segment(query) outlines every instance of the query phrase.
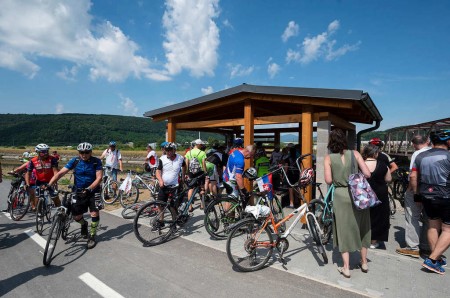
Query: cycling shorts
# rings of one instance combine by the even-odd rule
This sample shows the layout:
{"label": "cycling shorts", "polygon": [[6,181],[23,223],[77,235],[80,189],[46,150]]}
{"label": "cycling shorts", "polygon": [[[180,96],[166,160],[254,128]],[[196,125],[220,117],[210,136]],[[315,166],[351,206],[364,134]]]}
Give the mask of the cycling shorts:
{"label": "cycling shorts", "polygon": [[163,186],[158,193],[158,200],[165,202],[167,202],[168,199],[170,195],[176,197],[178,189],[178,186],[174,186]]}
{"label": "cycling shorts", "polygon": [[96,205],[96,200],[101,200],[101,197],[100,192],[93,192],[89,194],[88,194],[84,197],[79,196],[81,195],[76,195],[72,197],[72,206],[71,208],[73,216],[83,215],[85,213],[89,210],[89,212],[99,212],[99,210]]}
{"label": "cycling shorts", "polygon": [[422,202],[425,210],[426,214],[430,220],[436,220],[440,219],[444,224],[450,225],[450,200],[448,199],[430,199],[424,198]]}

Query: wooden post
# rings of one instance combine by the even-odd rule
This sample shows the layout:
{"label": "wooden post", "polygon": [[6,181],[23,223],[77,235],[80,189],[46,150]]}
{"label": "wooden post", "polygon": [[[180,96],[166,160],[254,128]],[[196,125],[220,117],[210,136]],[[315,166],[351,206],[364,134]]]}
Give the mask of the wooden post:
{"label": "wooden post", "polygon": [[[245,102],[244,111],[244,147],[248,145],[253,145],[254,141],[254,113],[253,115],[254,110],[251,99],[247,99]],[[253,165],[253,158],[249,159],[245,159],[245,170]],[[245,180],[245,186],[249,192],[252,188],[251,182],[246,179]]]}
{"label": "wooden post", "polygon": [[[301,134],[302,134],[301,141],[302,139],[301,150],[301,154],[313,153],[313,122],[312,118],[313,110],[312,106],[308,105],[303,107],[302,116]],[[307,190],[305,197],[307,202],[311,201],[312,196],[311,195],[312,191],[312,187],[308,185]],[[308,156],[303,162],[304,167],[312,167],[312,156]]]}
{"label": "wooden post", "polygon": [[167,141],[170,142],[175,142],[176,140],[176,136],[175,123],[173,123],[173,119],[171,118],[168,119],[167,128]]}

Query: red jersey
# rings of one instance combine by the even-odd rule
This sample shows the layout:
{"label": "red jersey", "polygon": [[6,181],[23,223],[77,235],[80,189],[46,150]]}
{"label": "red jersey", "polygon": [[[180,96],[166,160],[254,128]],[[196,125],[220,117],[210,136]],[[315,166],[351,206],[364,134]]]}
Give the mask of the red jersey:
{"label": "red jersey", "polygon": [[53,168],[57,168],[58,164],[58,161],[53,156],[49,156],[45,159],[41,160],[38,156],[31,158],[27,167],[27,171],[32,172],[35,168],[36,180],[38,182],[48,183],[54,175]]}

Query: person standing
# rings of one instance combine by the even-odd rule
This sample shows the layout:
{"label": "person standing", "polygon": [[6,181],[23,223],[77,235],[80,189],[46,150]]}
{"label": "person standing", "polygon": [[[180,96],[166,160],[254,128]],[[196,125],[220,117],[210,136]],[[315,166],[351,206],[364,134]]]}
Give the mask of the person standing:
{"label": "person standing", "polygon": [[[197,139],[192,142],[196,145],[185,155],[186,166],[189,179],[192,179],[203,174],[206,170],[206,153],[202,150],[204,146],[204,142],[200,139]],[[199,181],[201,186],[200,196],[205,194],[204,186],[205,184],[205,180],[204,178]],[[189,188],[188,194],[188,198],[190,198],[193,192],[194,186]],[[194,207],[191,204],[189,211],[192,212]],[[204,208],[202,201],[201,203],[200,209]]]}
{"label": "person standing", "polygon": [[450,146],[450,130],[439,130],[430,134],[430,138],[433,144],[433,148],[417,155],[412,170],[410,178],[410,183],[414,193],[414,201],[422,201],[422,203],[426,214],[429,219],[429,225],[427,233],[429,243],[431,250],[431,254],[424,261],[422,266],[431,271],[440,274],[445,274],[445,270],[443,267],[447,265],[447,260],[441,256],[450,247],[450,154],[449,150]]}
{"label": "person standing", "polygon": [[110,168],[112,172],[111,173],[112,177],[111,177],[113,181],[117,181],[117,172],[123,170],[122,158],[120,150],[116,148],[116,142],[112,140],[109,144],[109,148],[104,150],[104,151],[100,157],[102,161],[105,157],[105,166]]}
{"label": "person standing", "polygon": [[377,159],[379,152],[379,147],[371,144],[364,147],[362,155],[371,174],[371,177],[367,180],[374,191],[377,197],[382,203],[376,206],[370,208],[371,236],[371,243],[370,248],[374,249],[379,247],[380,242],[388,242],[390,223],[390,213],[388,187],[387,185],[392,179],[392,177],[388,167],[384,163],[377,161]]}
{"label": "person standing", "polygon": [[367,263],[367,253],[370,246],[371,238],[370,213],[370,209],[361,210],[357,210],[354,206],[348,190],[348,179],[350,174],[354,172],[352,168],[352,160],[356,161],[354,167],[358,167],[367,179],[370,177],[370,172],[362,157],[359,152],[352,150],[348,150],[346,134],[340,129],[336,129],[330,132],[328,147],[331,153],[324,158],[324,176],[326,184],[332,184],[335,186],[333,206],[334,217],[333,226],[333,246],[338,248],[341,253],[343,261],[343,267],[338,267],[338,271],[346,278],[350,278],[350,257],[349,253],[355,251],[360,251],[361,258],[360,265],[362,272],[367,273],[369,269]]}
{"label": "person standing", "polygon": [[[99,208],[101,206],[100,184],[103,174],[102,163],[100,159],[92,156],[92,144],[85,142],[78,144],[77,149],[79,156],[73,158],[50,180],[49,185],[54,186],[58,180],[71,170],[73,170],[74,176],[74,187],[73,191],[82,190],[75,200],[75,203],[72,199],[72,211],[73,219],[81,225],[81,234],[83,238],[88,238],[87,248],[91,249],[95,247],[97,243],[95,236],[100,219]],[[91,224],[89,234],[88,231],[88,222],[83,219],[83,214],[87,212],[89,207],[90,217],[91,215]]]}
{"label": "person standing", "polygon": [[151,144],[148,144],[147,147],[147,155],[145,161],[144,167],[148,173],[149,171],[150,173],[150,175],[153,176],[155,175],[157,166],[158,166],[158,157],[155,151],[152,147]]}
{"label": "person standing", "polygon": [[392,174],[393,173],[398,169],[398,166],[390,156],[386,153],[382,151],[382,150],[384,146],[384,142],[379,138],[372,138],[368,143],[379,147],[380,151],[380,154],[378,154],[378,160],[387,164]]}
{"label": "person standing", "polygon": [[60,156],[57,152],[56,150],[52,152],[52,156],[57,159],[58,163],[60,159]]}
{"label": "person standing", "polygon": [[[404,207],[405,215],[405,237],[406,247],[402,248],[396,248],[396,253],[416,258],[419,258],[421,252],[429,254],[429,246],[427,242],[426,232],[427,230],[427,220],[425,212],[424,213],[422,203],[414,201],[414,194],[411,183],[410,183],[404,195],[405,209]],[[429,145],[428,139],[419,135],[415,135],[411,141],[415,150],[416,150],[411,157],[411,160],[409,168],[409,172],[412,173],[412,170],[416,157],[421,153],[431,149]],[[420,224],[422,214],[422,228]]]}
{"label": "person standing", "polygon": [[282,161],[282,157],[283,155],[280,151],[280,147],[279,145],[275,145],[273,152],[271,153],[270,160],[270,165],[271,167],[279,165]]}

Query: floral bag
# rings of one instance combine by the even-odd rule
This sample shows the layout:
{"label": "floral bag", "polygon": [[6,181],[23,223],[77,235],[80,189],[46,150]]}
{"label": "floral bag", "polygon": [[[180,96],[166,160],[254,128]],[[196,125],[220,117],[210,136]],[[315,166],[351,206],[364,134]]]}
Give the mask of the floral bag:
{"label": "floral bag", "polygon": [[349,192],[352,199],[354,205],[357,210],[363,210],[372,207],[376,206],[382,203],[377,197],[363,173],[359,172],[356,164],[354,155],[353,151],[350,151],[351,155],[351,166],[352,174],[349,175],[348,184]]}

